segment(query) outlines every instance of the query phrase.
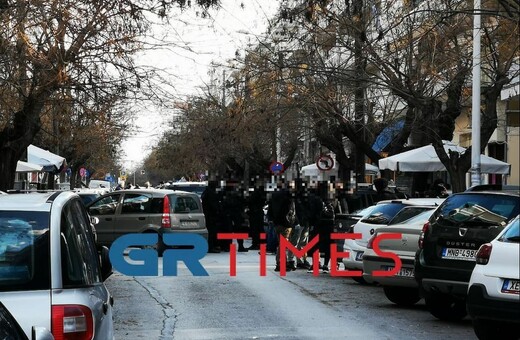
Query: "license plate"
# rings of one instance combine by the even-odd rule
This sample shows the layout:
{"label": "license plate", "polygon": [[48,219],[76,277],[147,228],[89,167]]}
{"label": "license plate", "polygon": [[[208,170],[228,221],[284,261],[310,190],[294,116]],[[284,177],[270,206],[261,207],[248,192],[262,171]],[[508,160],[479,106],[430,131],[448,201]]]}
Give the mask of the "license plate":
{"label": "license plate", "polygon": [[[414,269],[412,268],[401,267],[401,268],[398,273],[397,273],[393,276],[412,278],[414,278]],[[394,269],[394,267],[392,266],[382,266],[382,269],[386,271],[390,271]]]}
{"label": "license plate", "polygon": [[518,280],[512,280],[506,279],[503,284],[501,292],[511,294],[520,294],[520,281]]}
{"label": "license plate", "polygon": [[362,259],[364,252],[357,252],[356,257],[356,261],[362,261]]}
{"label": "license plate", "polygon": [[180,221],[181,227],[190,228],[194,228],[198,227],[198,222],[196,221]]}
{"label": "license plate", "polygon": [[442,254],[442,258],[448,259],[452,259],[468,261],[476,261],[475,255],[476,257],[477,250],[467,249],[447,248],[443,248]]}

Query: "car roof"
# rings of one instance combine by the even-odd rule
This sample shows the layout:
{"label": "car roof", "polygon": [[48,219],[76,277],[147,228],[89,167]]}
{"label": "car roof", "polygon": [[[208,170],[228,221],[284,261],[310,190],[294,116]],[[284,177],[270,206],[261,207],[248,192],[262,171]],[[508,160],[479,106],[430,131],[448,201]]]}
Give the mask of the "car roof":
{"label": "car roof", "polygon": [[209,184],[206,182],[171,182],[173,183],[168,183],[164,185],[166,186],[201,186],[206,186]]}
{"label": "car roof", "polygon": [[163,189],[145,188],[143,189],[129,189],[114,191],[110,193],[108,194],[120,193],[126,193],[147,194],[151,194],[156,197],[161,197],[168,194],[194,195],[197,195],[194,193],[179,190],[167,189]]}
{"label": "car roof", "polygon": [[51,205],[55,198],[60,195],[74,195],[74,192],[50,191],[48,192],[38,192],[18,193],[14,193],[6,195],[0,195],[0,210],[13,210],[36,211],[50,211]]}

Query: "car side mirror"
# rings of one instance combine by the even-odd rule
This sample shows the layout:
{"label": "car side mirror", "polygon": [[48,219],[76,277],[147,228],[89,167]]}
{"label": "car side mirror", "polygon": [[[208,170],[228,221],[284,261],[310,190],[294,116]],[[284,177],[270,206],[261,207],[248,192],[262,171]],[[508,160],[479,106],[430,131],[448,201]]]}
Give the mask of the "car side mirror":
{"label": "car side mirror", "polygon": [[109,250],[106,246],[102,246],[100,249],[99,254],[100,258],[101,272],[102,280],[104,281],[113,274],[113,270],[109,257]]}
{"label": "car side mirror", "polygon": [[44,327],[38,327],[34,326],[32,327],[31,336],[31,340],[54,340],[54,337],[48,329]]}

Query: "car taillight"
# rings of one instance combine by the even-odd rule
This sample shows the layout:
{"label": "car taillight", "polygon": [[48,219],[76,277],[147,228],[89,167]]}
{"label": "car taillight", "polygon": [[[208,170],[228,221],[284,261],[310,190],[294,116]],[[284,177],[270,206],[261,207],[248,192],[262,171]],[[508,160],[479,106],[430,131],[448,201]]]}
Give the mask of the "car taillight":
{"label": "car taillight", "polygon": [[163,211],[161,223],[161,227],[164,228],[171,228],[170,208],[169,196],[165,196],[163,202]]}
{"label": "car taillight", "polygon": [[427,232],[428,232],[430,225],[429,221],[428,223],[427,221],[423,226],[418,242],[418,245],[420,249],[423,249],[424,243],[424,237]]}
{"label": "car taillight", "polygon": [[89,340],[93,339],[94,331],[94,325],[92,313],[90,309],[83,305],[52,305],[52,333],[55,340]]}
{"label": "car taillight", "polygon": [[481,245],[476,255],[476,263],[479,264],[486,265],[489,261],[492,249],[492,245],[491,243],[488,243]]}
{"label": "car taillight", "polygon": [[373,249],[373,243],[376,238],[377,234],[374,234],[369,240],[367,245],[367,249]]}

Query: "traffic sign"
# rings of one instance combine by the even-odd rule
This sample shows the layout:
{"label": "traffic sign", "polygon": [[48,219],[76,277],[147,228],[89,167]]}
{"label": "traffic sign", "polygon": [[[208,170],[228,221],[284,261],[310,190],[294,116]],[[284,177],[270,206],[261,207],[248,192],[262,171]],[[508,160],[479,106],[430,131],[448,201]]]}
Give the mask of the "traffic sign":
{"label": "traffic sign", "polygon": [[269,169],[273,174],[279,174],[283,172],[285,170],[284,167],[283,163],[276,161],[275,161],[270,164]]}
{"label": "traffic sign", "polygon": [[83,167],[79,169],[79,173],[81,177],[85,177],[86,173],[86,169]]}
{"label": "traffic sign", "polygon": [[326,171],[327,171],[331,170],[334,166],[334,162],[333,158],[329,155],[322,155],[317,159],[316,164],[319,170]]}

